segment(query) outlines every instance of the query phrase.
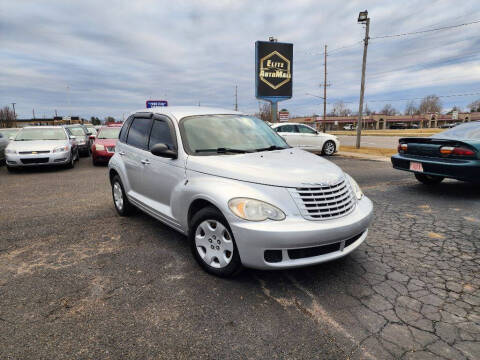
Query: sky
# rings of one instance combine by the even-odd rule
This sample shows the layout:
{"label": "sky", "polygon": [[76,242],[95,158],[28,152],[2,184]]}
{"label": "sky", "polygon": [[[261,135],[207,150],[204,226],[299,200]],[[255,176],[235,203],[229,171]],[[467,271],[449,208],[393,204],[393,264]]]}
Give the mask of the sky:
{"label": "sky", "polygon": [[[433,1],[342,1],[304,0],[250,1],[204,0],[190,1],[142,0],[130,1],[0,0],[0,106],[15,104],[18,118],[31,118],[33,108],[37,117],[52,117],[57,110],[58,115],[78,115],[85,118],[113,116],[119,120],[144,106],[147,99],[167,99],[170,105],[195,105],[233,108],[235,89],[238,85],[238,109],[248,113],[258,112],[259,102],[255,97],[255,41],[275,36],[279,41],[294,43],[293,68],[293,98],[279,103],[279,108],[287,108],[292,115],[323,114],[323,100],[308,94],[323,96],[323,48],[328,45],[328,112],[336,101],[342,100],[354,111],[358,111],[363,46],[364,26],[357,23],[358,12],[367,9],[371,20],[367,62],[365,100],[371,110],[379,110],[388,102],[401,112],[405,109],[406,99],[419,98],[431,94],[441,95],[444,111],[455,105],[463,108],[480,97],[480,23],[446,30],[413,35],[376,39],[381,36],[426,30],[480,20],[480,2],[476,0],[452,1],[443,0]],[[458,94],[477,94],[466,96],[449,96]]]}

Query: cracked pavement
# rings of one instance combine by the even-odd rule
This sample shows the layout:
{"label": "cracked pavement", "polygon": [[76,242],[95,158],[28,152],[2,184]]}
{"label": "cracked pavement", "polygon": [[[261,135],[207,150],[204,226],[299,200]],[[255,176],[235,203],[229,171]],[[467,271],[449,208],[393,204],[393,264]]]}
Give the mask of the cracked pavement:
{"label": "cracked pavement", "polygon": [[375,216],[366,242],[349,256],[338,261],[300,269],[272,272],[247,270],[231,281],[206,275],[194,262],[185,237],[140,212],[129,218],[118,218],[113,207],[105,168],[91,166],[89,159],[83,158],[74,170],[32,170],[10,175],[3,166],[0,170],[0,359],[27,359],[142,358],[303,359],[480,359],[480,187],[450,180],[432,188],[417,183],[412,174],[392,170],[389,163],[334,157],[333,161],[354,177],[375,205]]}

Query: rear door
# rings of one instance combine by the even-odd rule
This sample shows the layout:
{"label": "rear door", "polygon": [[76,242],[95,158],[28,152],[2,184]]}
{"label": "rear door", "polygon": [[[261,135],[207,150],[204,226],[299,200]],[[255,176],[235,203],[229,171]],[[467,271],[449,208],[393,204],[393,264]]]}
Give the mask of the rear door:
{"label": "rear door", "polygon": [[119,155],[123,156],[123,161],[125,165],[126,173],[130,187],[129,195],[133,196],[145,194],[145,189],[143,181],[143,173],[145,165],[145,159],[148,152],[148,140],[152,124],[152,118],[148,115],[140,115],[133,118],[126,137],[126,142],[119,151]]}
{"label": "rear door", "polygon": [[[144,165],[144,183],[147,205],[153,208],[162,215],[172,219],[171,204],[172,194],[177,186],[183,186],[186,177],[185,172],[185,164],[184,159],[179,158],[173,159],[156,156],[149,152],[147,152],[145,159],[148,163]],[[175,129],[172,121],[165,116],[155,115],[149,139],[148,147],[149,151],[154,145],[161,143],[166,145],[171,150],[175,150],[178,152]]]}
{"label": "rear door", "polygon": [[293,147],[299,146],[300,142],[298,131],[295,124],[286,124],[280,126],[276,128],[275,129],[276,132],[285,139],[288,144]]}

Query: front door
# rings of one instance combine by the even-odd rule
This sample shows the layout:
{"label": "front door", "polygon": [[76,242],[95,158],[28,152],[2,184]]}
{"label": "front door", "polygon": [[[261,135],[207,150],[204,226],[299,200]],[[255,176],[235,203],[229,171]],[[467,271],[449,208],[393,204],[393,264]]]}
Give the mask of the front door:
{"label": "front door", "polygon": [[[147,204],[162,215],[168,218],[167,220],[173,219],[171,208],[172,195],[178,187],[183,187],[186,178],[185,171],[185,163],[183,158],[172,159],[156,156],[149,152],[146,157],[147,163],[144,167],[144,175],[145,195],[148,200]],[[178,150],[174,126],[171,120],[164,116],[155,115],[148,144],[149,151],[155,145],[161,143],[166,145],[171,150]]]}

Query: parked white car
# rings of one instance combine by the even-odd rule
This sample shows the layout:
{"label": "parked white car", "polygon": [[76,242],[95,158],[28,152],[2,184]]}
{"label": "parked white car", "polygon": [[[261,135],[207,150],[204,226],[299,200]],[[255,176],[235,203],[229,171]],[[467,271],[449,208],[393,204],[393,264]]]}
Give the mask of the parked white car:
{"label": "parked white car", "polygon": [[296,123],[277,123],[270,126],[289,143],[288,144],[293,147],[298,147],[311,152],[317,152],[329,156],[334,154],[339,149],[340,143],[337,137],[326,133],[319,132],[307,125]]}

